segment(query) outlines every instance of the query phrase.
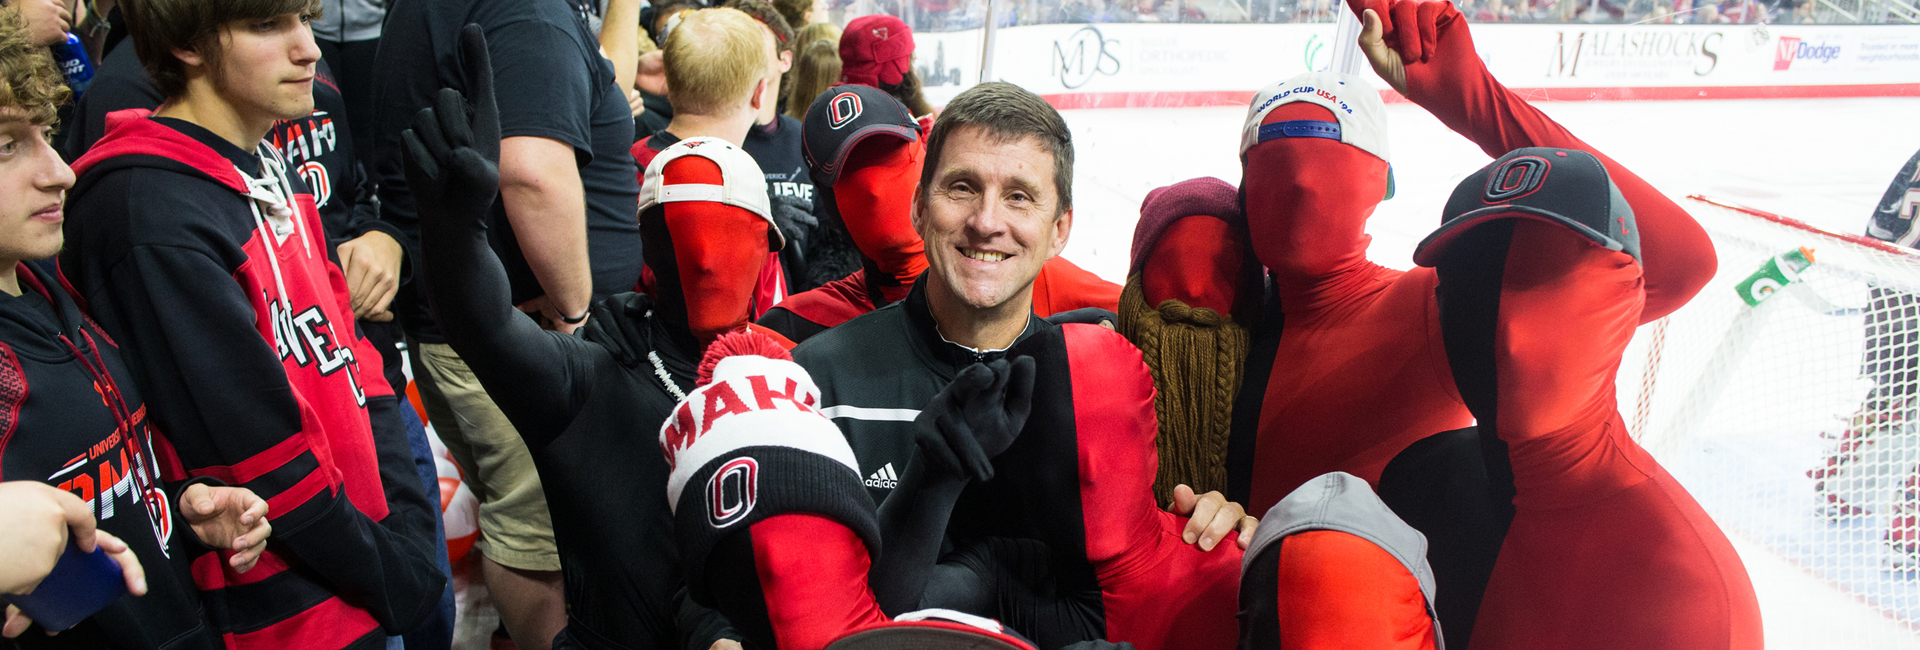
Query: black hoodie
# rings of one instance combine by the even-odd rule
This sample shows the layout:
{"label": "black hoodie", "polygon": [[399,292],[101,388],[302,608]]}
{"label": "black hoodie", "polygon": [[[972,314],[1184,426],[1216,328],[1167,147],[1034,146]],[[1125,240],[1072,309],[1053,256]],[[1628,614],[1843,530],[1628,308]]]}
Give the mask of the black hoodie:
{"label": "black hoodie", "polygon": [[190,580],[190,561],[208,551],[195,541],[172,505],[185,477],[166,442],[151,433],[143,404],[112,339],[82,314],[72,297],[60,286],[49,262],[19,264],[20,297],[0,293],[0,412],[7,416],[0,428],[0,480],[40,480],[85,499],[101,528],[126,542],[144,567],[150,593],[141,597],[124,596],[74,628],[52,637],[35,628],[16,640],[24,648],[212,649],[220,642],[205,621],[199,597]]}
{"label": "black hoodie", "polygon": [[104,138],[76,163],[59,270],[104,329],[123,342],[130,371],[151,402],[152,419],[169,437],[189,472],[246,487],[269,502],[274,538],[257,567],[241,576],[213,561],[197,564],[193,576],[207,603],[210,621],[236,650],[329,650],[345,647],[385,648],[387,635],[408,632],[434,609],[447,577],[435,567],[433,511],[417,474],[394,392],[377,371],[378,352],[356,332],[343,277],[333,258],[309,193],[265,140],[250,153],[189,122],[116,113]]}

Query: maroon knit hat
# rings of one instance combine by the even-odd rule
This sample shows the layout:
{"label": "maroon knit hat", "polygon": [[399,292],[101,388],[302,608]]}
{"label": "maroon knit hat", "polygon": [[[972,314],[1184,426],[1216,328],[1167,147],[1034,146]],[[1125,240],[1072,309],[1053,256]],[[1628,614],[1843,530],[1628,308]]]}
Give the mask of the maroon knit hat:
{"label": "maroon knit hat", "polygon": [[1143,203],[1132,241],[1129,275],[1137,274],[1162,233],[1177,220],[1190,216],[1208,215],[1233,224],[1244,222],[1238,198],[1238,190],[1235,186],[1217,178],[1203,177],[1184,181],[1150,191]]}
{"label": "maroon knit hat", "polygon": [[842,83],[859,84],[873,86],[899,84],[909,70],[915,46],[910,28],[898,18],[881,13],[857,18],[848,23],[839,44],[839,52],[842,64]]}

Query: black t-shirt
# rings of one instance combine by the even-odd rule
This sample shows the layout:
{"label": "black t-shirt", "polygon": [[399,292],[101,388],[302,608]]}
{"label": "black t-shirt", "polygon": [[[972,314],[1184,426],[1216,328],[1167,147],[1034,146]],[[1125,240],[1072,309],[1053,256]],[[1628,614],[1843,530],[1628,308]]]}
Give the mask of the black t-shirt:
{"label": "black t-shirt", "polygon": [[634,142],[639,142],[657,133],[664,131],[670,123],[673,115],[671,103],[666,97],[652,94],[641,91],[645,111],[636,119]]}
{"label": "black t-shirt", "polygon": [[[613,81],[613,66],[599,54],[598,41],[567,2],[511,0],[450,0],[394,4],[388,17],[376,66],[382,72],[376,93],[378,172],[383,215],[418,242],[418,216],[405,182],[398,141],[418,110],[429,106],[442,87],[464,90],[464,66],[459,53],[459,31],[469,22],[483,27],[490,49],[503,137],[532,136],[564,142],[574,149],[585,196],[588,245],[596,297],[632,290],[639,278],[642,259],[636,211],[639,188],[630,149],[635,125],[624,97]],[[531,299],[541,292],[507,227],[495,227],[489,232],[503,235],[496,243],[514,286],[516,299]],[[439,342],[438,332],[428,325],[423,300],[407,315],[424,341]],[[495,202],[493,223],[505,226],[504,205]]]}
{"label": "black t-shirt", "polygon": [[107,113],[128,108],[155,108],[164,99],[148,80],[133,48],[115,48],[101,61],[87,92],[76,98],[74,119],[62,123],[62,153],[70,161],[77,159],[105,134],[105,117]]}
{"label": "black t-shirt", "polygon": [[767,181],[769,197],[773,204],[776,223],[786,237],[788,245],[779,254],[791,290],[799,292],[807,277],[805,252],[815,226],[798,222],[793,216],[784,212],[783,203],[789,209],[797,208],[816,219],[820,209],[815,204],[814,184],[802,152],[802,123],[791,116],[779,115],[776,120],[766,125],[756,125],[749,130],[742,147],[761,168]]}
{"label": "black t-shirt", "polygon": [[779,115],[775,121],[766,125],[756,125],[749,130],[742,147],[761,167],[768,183],[770,196],[785,196],[796,197],[812,204],[814,187],[802,151],[802,123],[787,115]]}

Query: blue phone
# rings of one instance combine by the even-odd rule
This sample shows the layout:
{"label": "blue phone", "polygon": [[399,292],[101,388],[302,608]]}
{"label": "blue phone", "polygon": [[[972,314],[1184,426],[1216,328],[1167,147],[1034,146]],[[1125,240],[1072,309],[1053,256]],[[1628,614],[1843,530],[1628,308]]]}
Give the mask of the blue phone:
{"label": "blue phone", "polygon": [[37,624],[49,631],[62,631],[72,627],[119,598],[126,590],[120,565],[98,546],[92,553],[83,552],[70,537],[67,547],[53,569],[30,595],[0,594],[0,599],[16,606]]}

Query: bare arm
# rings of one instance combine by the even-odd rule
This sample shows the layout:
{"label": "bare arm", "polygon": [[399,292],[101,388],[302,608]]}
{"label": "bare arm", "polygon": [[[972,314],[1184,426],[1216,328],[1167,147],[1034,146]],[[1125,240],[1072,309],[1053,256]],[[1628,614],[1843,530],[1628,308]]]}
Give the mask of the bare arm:
{"label": "bare arm", "polygon": [[521,136],[502,139],[500,146],[500,194],[511,226],[532,272],[546,293],[539,302],[543,314],[559,331],[571,333],[579,324],[568,325],[560,319],[585,314],[591,301],[592,278],[588,255],[585,197],[572,146],[542,137]]}
{"label": "bare arm", "polygon": [[614,80],[625,96],[633,89],[635,76],[638,67],[640,9],[639,0],[609,0],[599,36],[600,47],[612,61],[615,73]]}

